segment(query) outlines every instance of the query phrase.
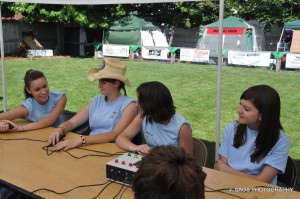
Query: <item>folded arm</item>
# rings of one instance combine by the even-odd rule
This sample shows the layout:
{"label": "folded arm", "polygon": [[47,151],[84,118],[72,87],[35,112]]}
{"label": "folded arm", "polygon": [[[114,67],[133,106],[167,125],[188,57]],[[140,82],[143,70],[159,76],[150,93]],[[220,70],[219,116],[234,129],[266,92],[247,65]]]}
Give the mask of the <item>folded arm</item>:
{"label": "folded arm", "polygon": [[254,175],[247,174],[245,173],[232,168],[227,164],[228,160],[224,157],[220,155],[219,160],[217,160],[214,166],[214,169],[225,172],[233,174],[240,176],[249,178],[267,183],[271,183],[278,173],[278,170],[275,168],[271,166],[267,165],[265,165],[259,175],[256,176]]}

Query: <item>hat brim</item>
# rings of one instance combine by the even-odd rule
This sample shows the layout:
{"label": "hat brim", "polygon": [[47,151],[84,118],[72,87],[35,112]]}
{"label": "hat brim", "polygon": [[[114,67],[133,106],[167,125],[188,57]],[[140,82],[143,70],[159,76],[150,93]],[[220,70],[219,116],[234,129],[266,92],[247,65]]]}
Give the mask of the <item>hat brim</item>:
{"label": "hat brim", "polygon": [[108,78],[109,79],[115,79],[123,82],[125,85],[130,86],[130,84],[129,80],[125,77],[120,75],[121,74],[109,73],[104,73],[99,71],[99,69],[95,68],[94,68],[90,70],[87,76],[88,80],[91,81],[102,79]]}

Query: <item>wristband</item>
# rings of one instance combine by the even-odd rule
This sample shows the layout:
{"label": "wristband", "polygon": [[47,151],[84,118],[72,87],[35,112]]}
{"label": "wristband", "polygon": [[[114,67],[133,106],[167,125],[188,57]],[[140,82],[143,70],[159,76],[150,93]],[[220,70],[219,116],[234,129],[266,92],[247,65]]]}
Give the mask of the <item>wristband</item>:
{"label": "wristband", "polygon": [[60,127],[63,131],[64,136],[68,131],[68,129],[64,124],[63,126],[62,124],[58,126],[59,129]]}
{"label": "wristband", "polygon": [[86,142],[86,137],[82,135],[80,136],[82,140],[82,146],[85,146]]}

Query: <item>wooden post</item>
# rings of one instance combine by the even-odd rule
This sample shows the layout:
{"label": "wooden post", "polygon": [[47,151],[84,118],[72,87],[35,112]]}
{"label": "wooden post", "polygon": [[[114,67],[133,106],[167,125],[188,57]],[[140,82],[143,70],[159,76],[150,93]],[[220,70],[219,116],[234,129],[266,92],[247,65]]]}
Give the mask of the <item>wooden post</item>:
{"label": "wooden post", "polygon": [[171,63],[175,63],[175,61],[176,53],[172,54],[171,55]]}
{"label": "wooden post", "polygon": [[277,60],[276,61],[276,72],[280,71],[281,65],[281,59]]}
{"label": "wooden post", "polygon": [[97,51],[95,47],[94,52],[94,59],[97,59]]}
{"label": "wooden post", "polygon": [[134,60],[134,52],[130,49],[129,48],[130,53],[129,51],[129,59],[130,61]]}
{"label": "wooden post", "polygon": [[143,54],[142,50],[142,46],[139,50],[140,54],[139,52],[140,60],[143,61],[143,55],[141,54]]}

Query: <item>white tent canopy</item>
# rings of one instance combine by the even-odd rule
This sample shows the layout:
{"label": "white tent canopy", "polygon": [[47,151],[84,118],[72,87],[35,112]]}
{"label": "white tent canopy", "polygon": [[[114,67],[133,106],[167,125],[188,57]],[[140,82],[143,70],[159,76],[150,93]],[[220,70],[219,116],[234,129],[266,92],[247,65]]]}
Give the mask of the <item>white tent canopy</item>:
{"label": "white tent canopy", "polygon": [[[0,0],[3,2],[22,2],[26,3],[47,4],[54,4],[77,5],[91,5],[112,4],[133,4],[156,3],[180,2],[197,1],[207,1],[205,0]],[[219,26],[218,49],[218,64],[217,87],[217,96],[216,119],[216,132],[215,159],[218,160],[218,152],[220,136],[220,126],[221,92],[221,76],[223,59],[222,58],[222,54],[223,32],[223,27],[224,5],[224,0],[219,0]],[[3,110],[6,111],[6,86],[5,71],[4,52],[2,20],[1,11],[1,3],[0,6],[0,37],[1,51],[2,71],[3,93]]]}
{"label": "white tent canopy", "polygon": [[[75,5],[92,5],[111,4],[133,4],[152,3],[161,3],[174,2],[178,2],[181,0],[1,0],[4,2],[21,2],[28,3],[47,4],[56,4]],[[196,0],[182,0],[182,2],[194,1]],[[201,0],[204,1],[206,0]]]}

